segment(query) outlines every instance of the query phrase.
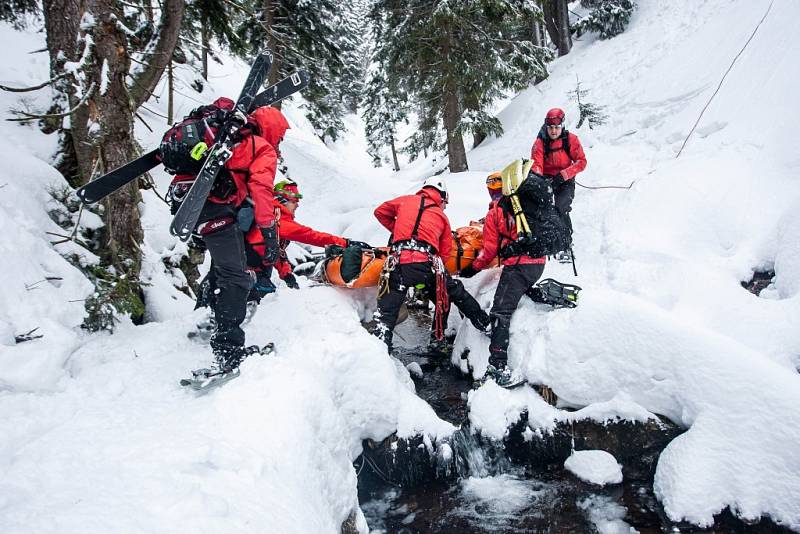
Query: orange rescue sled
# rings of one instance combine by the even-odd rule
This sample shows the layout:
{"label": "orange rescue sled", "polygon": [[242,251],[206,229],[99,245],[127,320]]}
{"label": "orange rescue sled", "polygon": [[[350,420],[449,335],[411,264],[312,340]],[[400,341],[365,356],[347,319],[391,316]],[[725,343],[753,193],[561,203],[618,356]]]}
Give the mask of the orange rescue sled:
{"label": "orange rescue sled", "polygon": [[[373,249],[365,249],[362,253],[360,274],[348,283],[341,276],[342,256],[333,257],[324,260],[323,277],[324,281],[333,285],[352,288],[371,287],[378,286],[380,274],[389,251],[386,246]],[[482,224],[472,221],[470,225],[456,229],[453,233],[454,241],[450,256],[445,263],[446,270],[452,274],[457,274],[462,269],[470,265],[479,254],[483,246]]]}

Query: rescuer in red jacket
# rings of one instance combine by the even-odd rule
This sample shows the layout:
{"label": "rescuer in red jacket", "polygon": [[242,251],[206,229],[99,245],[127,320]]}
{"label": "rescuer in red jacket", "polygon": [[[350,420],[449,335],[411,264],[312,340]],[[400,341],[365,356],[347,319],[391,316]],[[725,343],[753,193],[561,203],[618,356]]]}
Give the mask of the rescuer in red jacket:
{"label": "rescuer in red jacket", "polygon": [[[275,208],[279,215],[278,220],[278,230],[280,246],[279,257],[275,265],[280,277],[290,288],[298,289],[299,287],[286,254],[286,249],[291,241],[322,247],[330,244],[346,247],[352,244],[367,248],[372,248],[365,243],[360,242],[318,231],[299,223],[295,219],[295,212],[303,196],[300,192],[297,183],[287,178],[276,184],[273,191]],[[258,300],[265,294],[274,291],[274,287],[269,280],[271,270],[268,265],[266,269],[259,269],[258,259],[263,256],[263,244],[259,233],[256,229],[252,229],[245,235],[249,246],[254,252],[248,251],[248,263],[258,271],[257,281],[254,289]]]}
{"label": "rescuer in red jacket", "polygon": [[[263,261],[272,265],[278,260],[279,247],[275,213],[273,205],[273,184],[278,162],[278,147],[290,125],[279,110],[271,107],[263,107],[254,111],[248,118],[247,124],[242,130],[242,139],[233,149],[231,157],[216,182],[200,214],[195,232],[211,254],[212,266],[208,278],[213,295],[205,301],[213,308],[216,329],[210,341],[219,367],[224,370],[234,369],[247,354],[256,351],[259,347],[245,347],[245,335],[240,326],[246,315],[247,298],[254,280],[247,268],[243,233],[237,221],[239,209],[245,199],[249,197],[253,212],[253,228],[262,235]],[[216,102],[223,109],[233,110],[233,102],[228,99],[220,99]],[[172,187],[183,177],[176,176]]]}
{"label": "rescuer in red jacket", "polygon": [[[582,146],[577,136],[567,131],[564,126],[565,116],[564,111],[559,108],[553,108],[547,112],[544,123],[535,140],[531,150],[531,157],[533,161],[532,172],[543,176],[551,182],[553,188],[555,207],[572,233],[572,225],[570,217],[571,206],[575,193],[575,176],[586,168],[587,162]],[[568,250],[559,260],[568,261]]]}
{"label": "rescuer in red jacket", "polygon": [[390,245],[390,255],[385,264],[379,291],[376,335],[384,341],[391,353],[393,332],[400,308],[404,301],[408,288],[415,287],[424,290],[436,303],[433,325],[436,339],[442,339],[446,325],[450,302],[454,303],[476,328],[482,331],[488,331],[489,317],[471,295],[464,288],[460,281],[452,279],[444,269],[442,258],[449,256],[453,238],[449,221],[443,210],[449,200],[445,182],[436,176],[426,180],[418,193],[395,198],[380,205],[374,213],[379,222],[391,232]]}
{"label": "rescuer in red jacket", "polygon": [[483,247],[479,255],[469,267],[460,272],[461,277],[470,277],[490,264],[499,255],[503,270],[498,283],[490,313],[491,323],[491,339],[489,347],[489,366],[486,375],[495,379],[498,385],[507,386],[513,382],[511,372],[507,365],[507,352],[510,340],[510,326],[511,318],[521,299],[539,279],[544,271],[545,257],[532,257],[526,254],[513,254],[508,251],[507,245],[515,243],[518,237],[514,214],[508,198],[502,195],[502,179],[499,173],[493,173],[486,179],[487,187],[492,200],[484,220],[483,233]]}

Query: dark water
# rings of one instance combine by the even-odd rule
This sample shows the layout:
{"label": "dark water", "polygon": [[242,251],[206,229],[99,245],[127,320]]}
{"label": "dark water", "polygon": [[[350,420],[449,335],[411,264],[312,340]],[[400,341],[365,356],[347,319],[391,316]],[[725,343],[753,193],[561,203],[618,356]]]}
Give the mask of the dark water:
{"label": "dark water", "polygon": [[[436,480],[414,487],[402,488],[389,481],[367,462],[359,468],[359,500],[372,533],[494,533],[603,533],[716,532],[746,532],[767,533],[788,531],[765,520],[755,525],[746,525],[727,512],[721,515],[712,529],[699,529],[689,524],[675,524],[666,517],[652,490],[652,481],[625,480],[622,484],[602,488],[585,483],[560,467],[542,472],[529,472],[505,459],[502,449],[495,449],[489,454],[467,438],[458,447],[457,455],[465,459],[462,476],[453,480]],[[472,381],[450,366],[448,355],[428,350],[430,319],[424,311],[411,310],[409,319],[396,328],[395,344],[398,349],[397,356],[405,365],[417,363],[425,375],[415,381],[418,395],[427,401],[443,419],[458,425],[467,417],[466,394],[472,387]]]}

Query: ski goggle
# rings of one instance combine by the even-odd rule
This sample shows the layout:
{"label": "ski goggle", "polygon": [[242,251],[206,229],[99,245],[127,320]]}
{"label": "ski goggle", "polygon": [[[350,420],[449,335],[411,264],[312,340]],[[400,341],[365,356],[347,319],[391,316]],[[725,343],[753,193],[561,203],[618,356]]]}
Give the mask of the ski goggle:
{"label": "ski goggle", "polygon": [[563,125],[563,117],[551,117],[545,119],[545,124],[549,127],[559,127]]}
{"label": "ski goggle", "polygon": [[502,188],[502,176],[498,173],[493,173],[488,176],[486,180],[486,184],[488,188],[493,190]]}

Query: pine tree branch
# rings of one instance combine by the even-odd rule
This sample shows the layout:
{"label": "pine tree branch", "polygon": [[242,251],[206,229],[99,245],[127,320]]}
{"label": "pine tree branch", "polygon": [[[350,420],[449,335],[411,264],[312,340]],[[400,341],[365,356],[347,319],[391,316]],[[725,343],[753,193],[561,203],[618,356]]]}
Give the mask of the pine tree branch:
{"label": "pine tree branch", "polygon": [[67,73],[62,73],[36,86],[16,88],[3,85],[0,85],[0,90],[11,92],[19,92],[17,93],[35,91],[43,88],[54,83],[67,76]]}
{"label": "pine tree branch", "polygon": [[38,115],[16,110],[11,113],[24,116],[19,118],[8,118],[7,121],[14,122],[26,122],[31,120],[44,119],[51,119],[66,118],[74,113],[90,99],[96,87],[96,82],[92,82],[92,83],[88,90],[76,105],[76,106],[64,113]]}
{"label": "pine tree branch", "polygon": [[136,75],[132,76],[132,83],[130,93],[133,110],[137,108],[146,101],[155,88],[172,56],[173,51],[177,42],[184,9],[184,2],[180,0],[164,0],[162,7],[162,12],[159,24],[159,30],[145,49],[144,53],[152,57],[149,65]]}

